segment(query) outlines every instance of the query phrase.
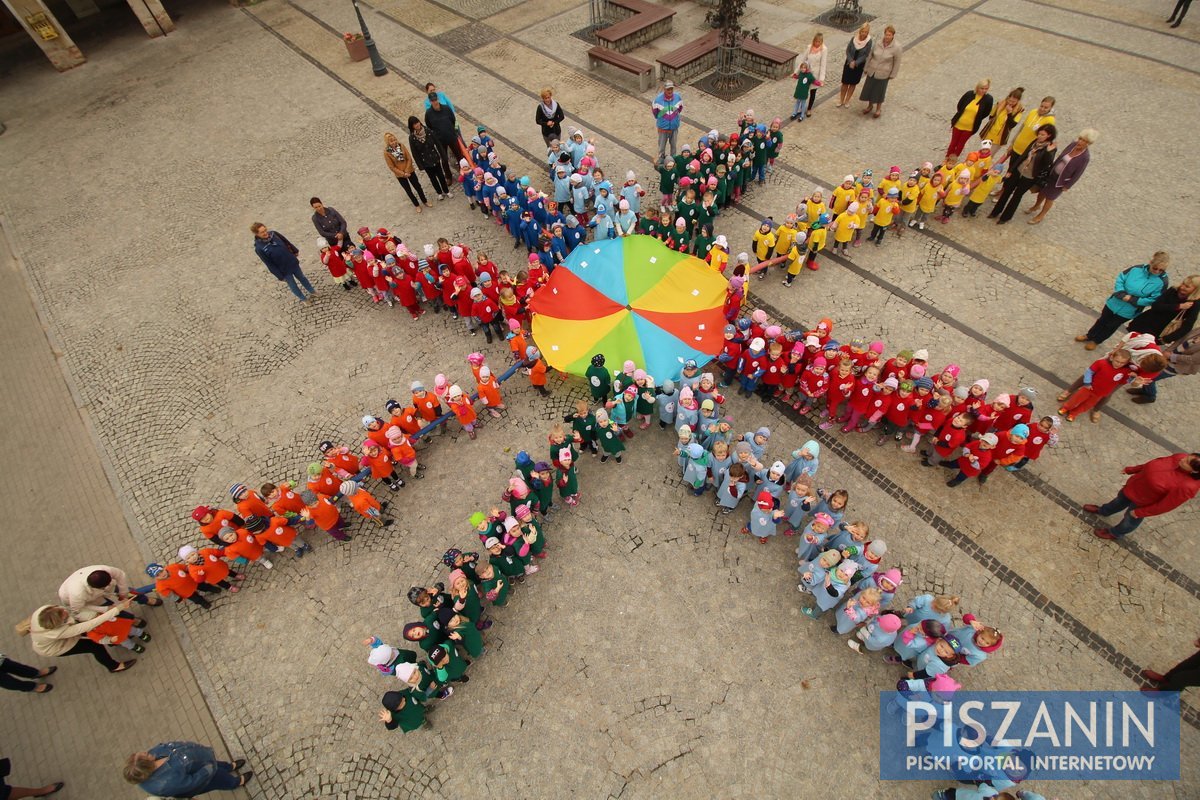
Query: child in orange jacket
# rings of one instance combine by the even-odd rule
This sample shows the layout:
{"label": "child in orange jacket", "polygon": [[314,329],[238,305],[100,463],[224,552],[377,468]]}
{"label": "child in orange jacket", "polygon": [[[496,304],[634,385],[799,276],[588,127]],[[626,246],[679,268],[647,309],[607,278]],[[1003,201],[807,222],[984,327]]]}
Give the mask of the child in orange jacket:
{"label": "child in orange jacket", "polygon": [[526,371],[530,378],[531,385],[543,396],[550,396],[550,391],[546,388],[547,376],[547,365],[541,358],[540,352],[536,346],[529,346],[526,350],[526,361],[527,367]]}
{"label": "child in orange jacket", "polygon": [[395,522],[390,519],[383,519],[382,512],[387,508],[387,503],[381,503],[368,492],[360,487],[354,481],[344,481],[341,487],[341,494],[348,499],[355,511],[381,527],[389,527]]}
{"label": "child in orange jacket", "polygon": [[155,592],[164,599],[171,596],[177,597],[177,602],[189,601],[206,609],[211,608],[211,603],[199,593],[197,583],[191,576],[186,566],[181,563],[173,563],[166,566],[156,563],[149,563],[146,568],[146,574],[155,580]]}
{"label": "child in orange jacket", "polygon": [[233,512],[223,509],[215,509],[206,505],[200,505],[195,508],[191,515],[193,520],[197,522],[201,533],[208,539],[215,542],[219,541],[218,535],[222,528],[241,524],[241,520]]}
{"label": "child in orange jacket", "polygon": [[526,333],[522,330],[520,321],[516,319],[509,319],[508,324],[509,332],[506,336],[511,352],[511,354],[515,363],[524,363],[526,350],[528,346]]}
{"label": "child in orange jacket", "polygon": [[475,424],[477,420],[477,416],[473,406],[473,402],[456,383],[449,388],[447,399],[450,409],[455,415],[463,429],[473,441],[476,437]]}
{"label": "child in orange jacket", "polygon": [[396,491],[405,485],[404,481],[396,474],[394,462],[388,449],[382,448],[374,438],[364,440],[362,447],[364,455],[361,459],[362,466],[370,469],[370,477],[383,481],[391,490]]}
{"label": "child in orange jacket", "polygon": [[494,417],[501,417],[501,410],[506,408],[500,393],[500,385],[498,379],[491,372],[490,368],[486,365],[482,365],[479,369],[477,380],[477,389],[480,398],[484,403],[490,415]]}
{"label": "child in orange jacket", "polygon": [[304,554],[312,549],[299,534],[287,517],[270,515],[266,517],[246,517],[246,528],[261,540],[279,550],[289,548],[293,549],[295,558],[302,558]]}
{"label": "child in orange jacket", "polygon": [[302,519],[310,520],[336,540],[341,541],[347,541],[352,537],[343,531],[344,521],[338,508],[328,497],[319,494],[316,501],[301,512]]}
{"label": "child in orange jacket", "polygon": [[220,537],[225,544],[224,553],[226,558],[240,559],[247,563],[260,563],[267,569],[273,568],[273,564],[270,560],[263,557],[266,542],[249,528],[252,526],[258,530],[265,528],[265,519],[257,517],[250,517],[245,522],[245,527],[235,529],[227,528],[222,531]]}
{"label": "child in orange jacket", "polygon": [[232,572],[225,560],[223,548],[207,547],[199,549],[186,544],[179,549],[179,560],[186,565],[189,574],[196,583],[199,592],[214,593],[223,588],[233,593],[239,592],[239,587],[232,585],[231,580],[240,582],[246,578],[244,573]]}
{"label": "child in orange jacket", "polygon": [[269,516],[270,510],[262,498],[242,483],[234,483],[229,490],[230,496],[236,506],[238,515],[244,518],[252,515]]}
{"label": "child in orange jacket", "polygon": [[407,433],[398,426],[393,425],[387,429],[390,453],[395,462],[408,470],[411,476],[418,479],[422,478],[425,467],[417,463],[417,455],[413,442]]}

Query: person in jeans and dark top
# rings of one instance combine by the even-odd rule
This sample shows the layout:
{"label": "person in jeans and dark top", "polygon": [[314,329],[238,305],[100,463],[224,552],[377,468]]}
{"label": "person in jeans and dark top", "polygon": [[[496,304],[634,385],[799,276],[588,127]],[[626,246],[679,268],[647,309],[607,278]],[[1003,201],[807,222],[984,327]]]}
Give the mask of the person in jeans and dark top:
{"label": "person in jeans and dark top", "polygon": [[1055,138],[1058,132],[1053,124],[1045,124],[1038,128],[1035,140],[1016,167],[1010,171],[1004,182],[1003,192],[989,215],[990,219],[996,219],[997,224],[1004,224],[1010,221],[1026,192],[1033,187],[1044,185],[1053,166],[1056,149]]}
{"label": "person in jeans and dark top", "polygon": [[[297,256],[299,250],[278,232],[270,230],[261,222],[254,222],[250,228],[255,237],[254,250],[274,277],[287,283],[289,289],[300,301],[305,301],[316,292],[302,271]],[[309,294],[307,298],[297,285],[297,281]]]}
{"label": "person in jeans and dark top", "polygon": [[416,116],[410,116],[408,121],[409,133],[409,146],[416,165],[425,172],[439,200],[445,200],[449,193],[447,174],[443,170],[440,146],[435,137]]}
{"label": "person in jeans and dark top", "polygon": [[144,752],[134,753],[127,758],[123,773],[125,780],[152,795],[175,798],[190,798],[214,791],[230,791],[246,785],[253,776],[253,772],[237,773],[245,764],[245,759],[238,759],[232,763],[218,761],[211,747],[192,742],[167,742],[155,746]]}
{"label": "person in jeans and dark top", "polygon": [[416,172],[416,166],[411,151],[393,133],[389,132],[384,135],[385,151],[384,149],[385,162],[394,176],[401,185],[418,213],[422,211],[422,203],[426,208],[430,206]]}
{"label": "person in jeans and dark top", "polygon": [[47,693],[53,689],[53,684],[38,682],[43,678],[47,678],[56,671],[58,667],[52,667],[42,670],[13,660],[0,653],[0,688],[15,691],[41,693]]}
{"label": "person in jeans and dark top", "polygon": [[432,92],[428,95],[429,105],[425,112],[424,123],[436,142],[443,172],[448,184],[454,174],[451,169],[450,162],[451,154],[457,154],[459,140],[456,116],[453,110],[442,102],[438,93]]}
{"label": "person in jeans and dark top", "polygon": [[310,204],[314,210],[312,218],[315,227],[319,234],[326,239],[330,246],[339,246],[345,249],[347,245],[351,243],[346,221],[342,215],[333,208],[325,206],[319,197],[311,197]]}

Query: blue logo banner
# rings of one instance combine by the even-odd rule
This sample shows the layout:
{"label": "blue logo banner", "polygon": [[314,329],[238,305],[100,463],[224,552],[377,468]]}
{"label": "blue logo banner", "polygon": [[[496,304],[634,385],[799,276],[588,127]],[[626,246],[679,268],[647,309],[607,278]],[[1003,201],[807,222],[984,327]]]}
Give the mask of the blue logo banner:
{"label": "blue logo banner", "polygon": [[1178,693],[1127,691],[1097,692],[1010,692],[962,691],[942,695],[919,688],[915,691],[882,691],[880,707],[880,778],[884,780],[931,780],[985,781],[1003,786],[1014,780],[1180,780],[1180,697]]}

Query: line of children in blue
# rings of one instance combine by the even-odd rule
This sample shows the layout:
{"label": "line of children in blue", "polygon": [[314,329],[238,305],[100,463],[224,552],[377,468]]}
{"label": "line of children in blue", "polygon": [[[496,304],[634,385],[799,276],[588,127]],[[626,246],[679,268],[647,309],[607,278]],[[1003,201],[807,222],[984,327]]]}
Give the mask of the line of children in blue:
{"label": "line of children in blue", "polygon": [[[958,469],[946,483],[953,488],[973,477],[982,485],[999,466],[1016,472],[1040,457],[1045,447],[1057,445],[1060,420],[1056,415],[1035,416],[1036,389],[1029,387],[989,397],[990,381],[981,378],[968,385],[959,383],[960,366],[951,362],[934,374],[927,349],[902,350],[887,359],[884,342],[855,338],[844,344],[832,338],[834,322],[826,317],[811,331],[789,331],[770,323],[762,308],[725,326],[723,349],[715,361],[722,370],[719,387],[730,387],[736,379],[739,393],[749,397],[756,395],[764,402],[776,397],[803,414],[818,412],[822,431],[841,424],[841,433],[878,431],[877,446],[894,439],[904,452],[917,453],[924,439],[921,464]],[[731,280],[730,294],[741,290]]]}

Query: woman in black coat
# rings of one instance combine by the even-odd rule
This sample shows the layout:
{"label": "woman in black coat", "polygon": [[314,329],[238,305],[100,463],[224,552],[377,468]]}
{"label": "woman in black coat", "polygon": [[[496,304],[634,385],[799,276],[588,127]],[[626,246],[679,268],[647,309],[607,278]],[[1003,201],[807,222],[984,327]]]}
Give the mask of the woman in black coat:
{"label": "woman in black coat", "polygon": [[968,140],[978,131],[981,125],[991,114],[994,102],[989,92],[991,80],[985,79],[975,86],[974,90],[964,93],[958,102],[956,112],[951,120],[951,137],[946,156],[959,156]]}
{"label": "woman in black coat", "polygon": [[995,206],[989,214],[989,218],[996,219],[997,224],[1005,224],[1011,219],[1025,193],[1031,188],[1043,186],[1050,177],[1056,154],[1056,127],[1052,124],[1048,123],[1038,127],[1035,139],[1020,162],[1015,169],[1011,168],[1003,183],[1003,191]]}
{"label": "woman in black coat", "polygon": [[540,93],[540,102],[535,113],[535,120],[540,127],[543,139],[548,147],[553,140],[561,140],[561,123],[565,117],[563,109],[553,97],[552,89],[548,87],[542,89]]}
{"label": "woman in black coat", "polygon": [[444,174],[442,164],[442,146],[416,116],[410,116],[408,122],[409,134],[409,148],[418,167],[425,171],[439,200],[443,200],[449,195],[448,178]]}
{"label": "woman in black coat", "polygon": [[[1147,333],[1155,336],[1159,344],[1164,345],[1172,344],[1187,334],[1194,328],[1200,308],[1200,275],[1191,275],[1186,278],[1176,287],[1168,289],[1128,324],[1128,330],[1137,333]],[[1178,322],[1171,331],[1163,332],[1178,316]]]}

